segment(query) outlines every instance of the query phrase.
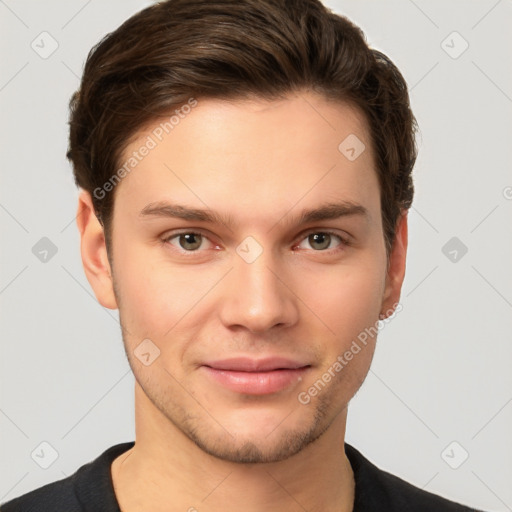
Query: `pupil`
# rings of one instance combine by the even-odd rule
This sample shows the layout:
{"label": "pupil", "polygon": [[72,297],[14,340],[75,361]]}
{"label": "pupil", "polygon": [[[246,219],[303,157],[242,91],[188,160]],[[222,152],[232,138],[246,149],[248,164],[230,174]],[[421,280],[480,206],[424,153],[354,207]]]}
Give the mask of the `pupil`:
{"label": "pupil", "polygon": [[[180,243],[183,249],[195,249],[199,247],[201,242],[200,241],[200,237],[201,235],[190,233],[192,234],[187,234],[181,235],[181,240],[185,239],[185,243]],[[195,237],[199,239],[194,242]]]}
{"label": "pupil", "polygon": [[[317,234],[310,235],[310,238],[312,238],[314,243],[318,243],[324,247],[320,247],[320,249],[324,249],[328,247],[330,242],[330,235],[321,233],[317,233]],[[311,239],[310,242],[311,244]],[[323,239],[323,244],[322,242]]]}

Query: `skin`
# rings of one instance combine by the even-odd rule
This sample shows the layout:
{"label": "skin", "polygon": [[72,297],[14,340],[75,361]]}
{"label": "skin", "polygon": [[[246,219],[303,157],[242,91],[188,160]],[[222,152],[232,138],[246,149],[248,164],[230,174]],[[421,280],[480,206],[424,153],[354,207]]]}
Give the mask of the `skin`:
{"label": "skin", "polygon": [[[343,449],[348,404],[365,379],[373,356],[376,338],[369,338],[366,346],[305,406],[297,398],[320,378],[366,327],[375,326],[381,312],[390,312],[399,300],[404,277],[407,242],[407,211],[400,217],[393,247],[387,260],[382,224],[379,188],[368,131],[361,113],[344,103],[331,102],[309,91],[274,101],[198,99],[198,105],[116,186],[113,222],[112,252],[108,255],[102,227],[94,215],[90,194],[81,191],[77,216],[85,272],[99,302],[106,308],[119,309],[125,350],[135,377],[136,445],[113,462],[112,475],[117,497],[123,512],[150,510],[249,511],[273,510],[352,511],[354,497],[354,474]],[[286,356],[311,365],[303,376],[281,391],[265,395],[250,395],[230,390],[210,378],[201,365],[207,360],[238,356]],[[165,201],[230,215],[236,223],[228,224],[139,215],[147,204]],[[368,212],[299,225],[297,219],[303,210],[343,201],[361,204]],[[337,147],[351,133],[366,144],[366,149],[355,161],[349,161]],[[135,355],[136,347],[147,338],[160,350],[160,356],[146,367]],[[237,254],[237,247],[250,235],[263,251],[251,264]],[[126,147],[125,157],[138,149],[157,125],[157,120]],[[202,234],[190,243],[175,234],[179,230]],[[310,235],[327,231],[336,233],[316,241]],[[344,245],[336,234],[348,240]]]}

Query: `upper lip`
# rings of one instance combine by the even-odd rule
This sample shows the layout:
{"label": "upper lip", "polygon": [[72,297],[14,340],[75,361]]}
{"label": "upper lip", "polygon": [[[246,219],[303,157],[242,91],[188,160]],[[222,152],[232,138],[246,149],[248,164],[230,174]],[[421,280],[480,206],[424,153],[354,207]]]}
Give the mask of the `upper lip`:
{"label": "upper lip", "polygon": [[202,365],[219,370],[234,371],[259,372],[270,371],[280,369],[296,369],[308,366],[308,364],[291,359],[282,357],[270,357],[257,359],[249,357],[236,357],[234,358],[230,358],[206,362]]}

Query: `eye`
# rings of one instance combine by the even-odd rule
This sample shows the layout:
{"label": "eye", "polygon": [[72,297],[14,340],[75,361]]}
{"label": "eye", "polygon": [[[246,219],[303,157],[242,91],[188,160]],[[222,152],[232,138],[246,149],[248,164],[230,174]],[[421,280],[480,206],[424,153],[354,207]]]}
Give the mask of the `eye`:
{"label": "eye", "polygon": [[[318,231],[314,232],[310,232],[308,235],[307,233],[303,243],[306,241],[317,251],[324,251],[329,249],[340,250],[342,246],[346,246],[350,244],[347,239],[336,233],[323,231]],[[333,248],[332,243],[336,241],[336,239],[340,242]],[[300,248],[302,244],[299,245]]]}
{"label": "eye", "polygon": [[173,234],[163,239],[163,242],[171,245],[186,252],[197,252],[203,246],[205,242],[210,242],[203,234],[195,232],[182,232]]}
{"label": "eye", "polygon": [[[170,234],[162,239],[162,243],[171,245],[183,254],[191,254],[198,253],[209,248],[208,244],[210,244],[210,249],[214,245],[207,236],[199,232],[188,231]],[[315,231],[304,234],[301,240],[303,241],[297,246],[302,249],[309,249],[302,246],[306,241],[316,252],[331,251],[335,252],[349,245],[349,240],[339,234],[328,231]]]}

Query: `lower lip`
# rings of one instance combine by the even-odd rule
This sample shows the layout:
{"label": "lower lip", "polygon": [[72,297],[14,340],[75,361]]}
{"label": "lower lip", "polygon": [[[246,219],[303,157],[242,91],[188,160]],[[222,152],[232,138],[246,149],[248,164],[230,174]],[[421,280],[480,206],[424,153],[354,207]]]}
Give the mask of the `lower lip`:
{"label": "lower lip", "polygon": [[253,395],[260,395],[269,394],[284,390],[291,385],[300,381],[302,377],[309,367],[304,367],[296,369],[282,369],[270,371],[256,372],[235,371],[215,369],[207,366],[201,367],[215,380],[225,387],[235,392]]}

